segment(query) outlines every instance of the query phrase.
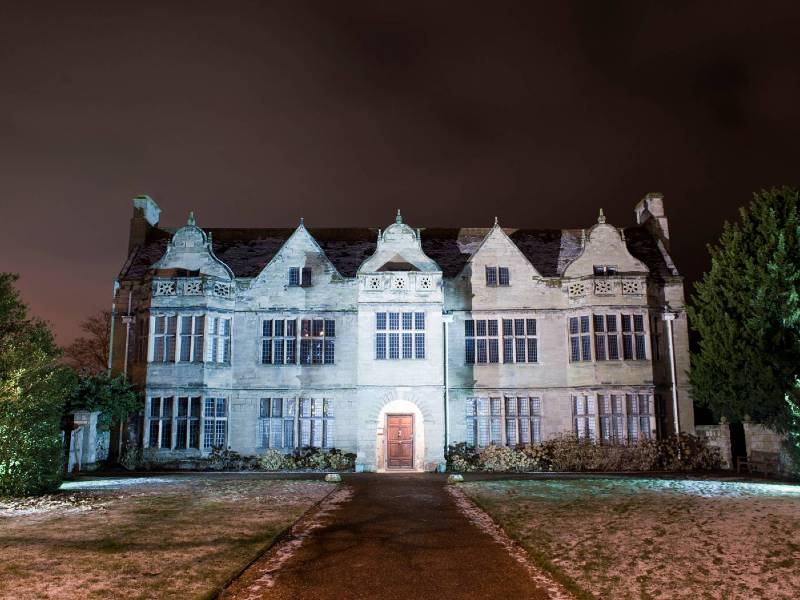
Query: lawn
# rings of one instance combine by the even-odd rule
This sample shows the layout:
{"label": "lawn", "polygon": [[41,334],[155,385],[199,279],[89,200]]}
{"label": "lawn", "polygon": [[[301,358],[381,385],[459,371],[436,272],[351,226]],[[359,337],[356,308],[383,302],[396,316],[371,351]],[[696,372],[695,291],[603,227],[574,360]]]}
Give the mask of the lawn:
{"label": "lawn", "polygon": [[258,554],[274,537],[335,487],[322,481],[296,480],[270,480],[258,475],[230,475],[224,474],[81,481],[65,485],[61,493],[25,502],[0,501],[0,598],[28,599],[55,598],[202,598],[209,595]]}
{"label": "lawn", "polygon": [[577,480],[481,481],[464,483],[460,488],[531,553],[534,561],[596,598],[698,598],[800,599],[800,486],[736,482],[646,479],[581,479]]}

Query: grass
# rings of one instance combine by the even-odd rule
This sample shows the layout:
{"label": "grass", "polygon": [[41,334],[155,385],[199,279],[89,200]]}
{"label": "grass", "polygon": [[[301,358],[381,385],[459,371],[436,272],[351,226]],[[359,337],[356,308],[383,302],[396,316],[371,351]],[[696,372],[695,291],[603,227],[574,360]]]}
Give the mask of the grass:
{"label": "grass", "polygon": [[798,598],[800,592],[800,486],[650,479],[588,479],[574,480],[469,482],[461,489],[528,550],[533,560],[581,598]]}
{"label": "grass", "polygon": [[121,597],[128,599],[171,598],[191,599],[208,597],[260,553],[274,538],[335,486],[320,481],[276,480],[251,477],[183,476],[160,483],[149,483],[147,478],[136,484],[64,492],[21,507],[0,501],[0,597],[18,600],[49,598],[98,598]]}

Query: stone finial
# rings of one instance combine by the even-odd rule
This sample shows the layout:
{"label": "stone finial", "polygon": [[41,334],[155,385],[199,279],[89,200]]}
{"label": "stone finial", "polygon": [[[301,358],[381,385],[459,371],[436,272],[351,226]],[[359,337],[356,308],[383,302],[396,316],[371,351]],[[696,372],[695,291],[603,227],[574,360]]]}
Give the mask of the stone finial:
{"label": "stone finial", "polygon": [[401,224],[403,223],[400,209],[397,210],[396,220],[396,224]]}
{"label": "stone finial", "polygon": [[598,224],[603,224],[606,222],[606,218],[604,214],[604,212],[602,208],[599,209],[599,214],[597,220]]}
{"label": "stone finial", "polygon": [[300,226],[303,226],[304,228],[304,217],[300,217]]}
{"label": "stone finial", "polygon": [[192,226],[196,226],[196,223],[193,211],[190,211],[189,216],[187,221],[187,225]]}
{"label": "stone finial", "polygon": [[494,218],[494,226],[498,226],[498,218],[496,215]]}

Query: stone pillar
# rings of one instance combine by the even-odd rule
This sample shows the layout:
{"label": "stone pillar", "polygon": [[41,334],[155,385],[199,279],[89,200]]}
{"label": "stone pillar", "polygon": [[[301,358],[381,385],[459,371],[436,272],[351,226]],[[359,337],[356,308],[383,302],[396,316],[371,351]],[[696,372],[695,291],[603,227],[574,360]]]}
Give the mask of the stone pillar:
{"label": "stone pillar", "polygon": [[710,447],[718,448],[720,452],[722,466],[725,470],[734,468],[731,447],[731,442],[730,425],[723,419],[719,425],[699,425],[695,427],[696,433],[699,437],[704,438]]}

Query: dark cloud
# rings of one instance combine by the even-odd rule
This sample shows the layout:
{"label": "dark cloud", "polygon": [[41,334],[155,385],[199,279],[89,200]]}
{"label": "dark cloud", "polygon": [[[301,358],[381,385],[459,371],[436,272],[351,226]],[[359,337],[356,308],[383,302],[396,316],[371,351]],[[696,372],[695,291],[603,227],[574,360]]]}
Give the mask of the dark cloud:
{"label": "dark cloud", "polygon": [[588,227],[602,205],[612,223],[630,224],[633,204],[647,191],[665,192],[678,267],[692,281],[706,268],[705,244],[718,235],[723,219],[732,219],[754,190],[774,184],[797,183],[800,83],[800,10],[795,3],[641,2],[494,3],[366,2],[24,2],[0,7],[0,269],[22,272],[21,286],[35,313],[53,320],[63,342],[74,336],[81,318],[109,304],[112,280],[124,260],[131,197],[147,191],[162,205],[164,223],[176,225],[193,209],[202,226],[291,226],[302,216],[315,226],[384,226],[399,206],[412,224],[423,226],[489,225],[496,214],[504,224],[537,227]]}

